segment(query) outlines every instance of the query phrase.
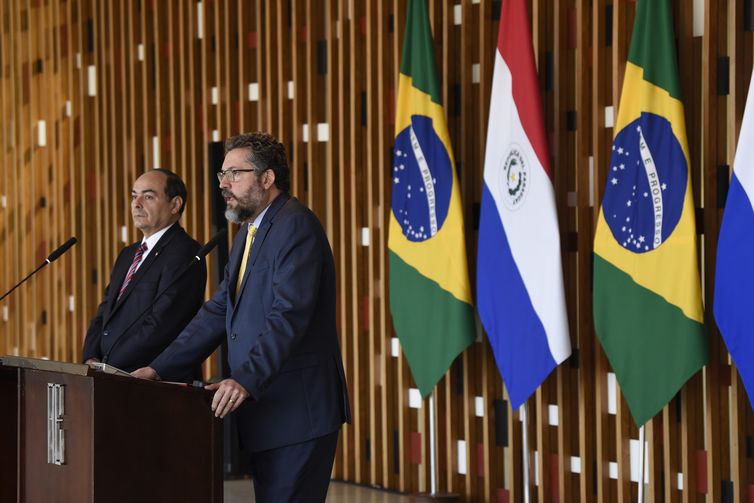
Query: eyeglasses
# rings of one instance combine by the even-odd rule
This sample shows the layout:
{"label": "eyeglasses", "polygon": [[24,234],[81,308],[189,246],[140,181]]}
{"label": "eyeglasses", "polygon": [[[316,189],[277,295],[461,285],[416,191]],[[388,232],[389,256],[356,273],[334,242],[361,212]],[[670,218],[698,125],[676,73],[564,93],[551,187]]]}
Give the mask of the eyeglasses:
{"label": "eyeglasses", "polygon": [[228,179],[232,182],[238,182],[240,179],[240,173],[245,172],[249,172],[256,171],[253,169],[227,169],[229,170],[220,171],[216,173],[219,182],[223,182],[223,180]]}

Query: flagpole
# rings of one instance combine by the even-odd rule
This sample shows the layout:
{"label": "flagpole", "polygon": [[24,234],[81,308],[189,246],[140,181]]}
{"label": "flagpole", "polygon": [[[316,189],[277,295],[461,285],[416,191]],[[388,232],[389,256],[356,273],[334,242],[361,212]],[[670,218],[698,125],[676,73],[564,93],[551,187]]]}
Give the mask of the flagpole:
{"label": "flagpole", "polygon": [[639,470],[639,482],[638,499],[638,503],[644,503],[644,481],[645,459],[645,425],[642,425],[639,429],[639,434],[640,450],[639,457],[640,455]]}
{"label": "flagpole", "polygon": [[521,406],[520,413],[522,424],[522,453],[523,471],[524,503],[530,503],[530,484],[529,461],[528,438],[528,422],[527,405],[525,401]]}
{"label": "flagpole", "polygon": [[434,495],[437,494],[437,475],[436,471],[437,467],[436,458],[436,411],[434,397],[434,389],[429,396],[429,412],[430,416],[429,420],[430,452],[430,495]]}
{"label": "flagpole", "polygon": [[460,496],[455,493],[450,493],[440,492],[438,486],[438,468],[437,429],[437,419],[435,393],[437,386],[435,386],[428,397],[429,431],[429,458],[430,486],[429,491],[420,493],[414,493],[409,496],[409,503],[426,503],[440,501],[447,503],[460,502]]}

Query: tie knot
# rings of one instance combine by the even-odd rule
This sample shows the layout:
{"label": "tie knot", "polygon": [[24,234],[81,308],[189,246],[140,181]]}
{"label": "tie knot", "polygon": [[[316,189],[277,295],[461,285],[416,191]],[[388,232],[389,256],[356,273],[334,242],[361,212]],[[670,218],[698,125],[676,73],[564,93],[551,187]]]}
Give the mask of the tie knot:
{"label": "tie knot", "polygon": [[140,248],[142,252],[146,252],[148,248],[147,243],[145,242],[143,242],[140,247]]}
{"label": "tie knot", "polygon": [[248,230],[248,236],[252,239],[253,239],[255,235],[257,230],[256,226],[253,225],[249,225]]}

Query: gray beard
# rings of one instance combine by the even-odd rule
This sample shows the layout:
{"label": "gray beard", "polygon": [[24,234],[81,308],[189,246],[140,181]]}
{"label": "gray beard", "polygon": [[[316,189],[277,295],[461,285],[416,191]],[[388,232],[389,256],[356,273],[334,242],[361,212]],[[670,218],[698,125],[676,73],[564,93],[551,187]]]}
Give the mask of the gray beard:
{"label": "gray beard", "polygon": [[251,217],[251,213],[248,209],[242,208],[232,209],[227,207],[224,214],[226,219],[231,222],[237,224],[241,224],[247,220]]}

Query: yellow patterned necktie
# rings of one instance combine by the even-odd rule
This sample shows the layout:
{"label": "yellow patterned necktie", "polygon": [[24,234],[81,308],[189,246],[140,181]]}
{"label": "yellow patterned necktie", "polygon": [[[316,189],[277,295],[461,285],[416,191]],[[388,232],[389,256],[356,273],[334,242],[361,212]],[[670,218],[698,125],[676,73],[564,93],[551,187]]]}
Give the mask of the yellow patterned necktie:
{"label": "yellow patterned necktie", "polygon": [[249,225],[248,228],[247,236],[241,264],[239,271],[236,287],[236,298],[238,297],[246,270],[250,250],[257,228],[253,225]]}

